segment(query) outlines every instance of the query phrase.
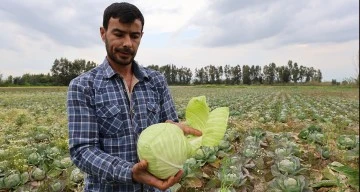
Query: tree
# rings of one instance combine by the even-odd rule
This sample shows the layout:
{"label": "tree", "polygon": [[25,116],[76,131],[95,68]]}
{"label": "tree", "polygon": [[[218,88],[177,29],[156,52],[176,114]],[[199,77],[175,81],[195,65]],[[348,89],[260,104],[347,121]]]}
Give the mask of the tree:
{"label": "tree", "polygon": [[12,85],[13,83],[13,76],[11,75],[9,76],[8,76],[5,82],[6,85]]}
{"label": "tree", "polygon": [[261,67],[257,65],[256,66],[252,65],[250,69],[250,79],[252,84],[261,83],[262,83],[262,80]]}
{"label": "tree", "polygon": [[160,71],[160,67],[157,65],[150,65],[146,67],[148,67],[148,68],[158,71]]}
{"label": "tree", "polygon": [[216,76],[217,70],[215,66],[211,65],[210,65],[208,66],[207,66],[209,77],[209,82],[210,84],[214,84],[216,81]]}
{"label": "tree", "polygon": [[87,62],[83,59],[79,59],[75,60],[72,62],[65,58],[61,58],[60,60],[56,59],[55,60],[53,65],[51,69],[51,72],[54,79],[55,85],[68,85],[72,79],[85,72],[97,66],[95,62],[91,62],[89,61]]}
{"label": "tree", "polygon": [[281,83],[286,83],[290,82],[290,74],[291,76],[288,66],[279,66],[281,67],[277,67],[276,70],[278,74],[279,79],[277,80]]}
{"label": "tree", "polygon": [[276,74],[276,64],[274,63],[270,63],[269,65],[265,65],[263,69],[264,78],[265,82],[269,84],[273,84],[275,82]]}
{"label": "tree", "polygon": [[292,78],[291,78],[294,83],[298,83],[297,82],[299,79],[300,70],[297,63],[295,62],[292,68],[291,67],[291,72]]}
{"label": "tree", "polygon": [[251,74],[250,67],[247,65],[243,65],[242,71],[243,73],[242,80],[243,78],[243,84],[246,84],[250,85],[251,83],[251,76],[250,78]]}
{"label": "tree", "polygon": [[312,79],[314,75],[315,71],[316,70],[312,67],[308,68],[306,68],[305,75],[305,82],[310,82]]}
{"label": "tree", "polygon": [[223,69],[223,67],[222,66],[218,66],[216,70],[215,79],[216,77],[216,83],[218,84],[222,83]]}
{"label": "tree", "polygon": [[171,68],[169,64],[165,65],[160,67],[160,71],[165,77],[167,82],[170,84],[171,80]]}
{"label": "tree", "polygon": [[300,82],[303,82],[303,78],[307,76],[306,75],[307,68],[301,65],[299,69],[299,75],[298,80],[300,80]]}
{"label": "tree", "polygon": [[224,69],[225,81],[226,84],[230,84],[231,76],[231,70],[230,65],[226,64],[228,65],[225,65]]}
{"label": "tree", "polygon": [[206,83],[205,78],[206,80],[205,76],[206,76],[204,68],[197,69],[196,67],[195,72],[195,82],[193,83],[198,84],[204,84]]}
{"label": "tree", "polygon": [[242,73],[241,68],[241,66],[239,65],[235,65],[237,66],[231,67],[231,80],[232,84],[236,84],[237,85],[241,83],[241,78],[242,76],[241,71]]}
{"label": "tree", "polygon": [[313,81],[320,82],[322,81],[322,74],[320,70],[319,69],[315,71],[314,69],[314,72]]}
{"label": "tree", "polygon": [[171,81],[170,80],[169,84],[177,84],[177,75],[178,71],[177,67],[173,64],[171,64],[170,71],[171,79],[170,77]]}

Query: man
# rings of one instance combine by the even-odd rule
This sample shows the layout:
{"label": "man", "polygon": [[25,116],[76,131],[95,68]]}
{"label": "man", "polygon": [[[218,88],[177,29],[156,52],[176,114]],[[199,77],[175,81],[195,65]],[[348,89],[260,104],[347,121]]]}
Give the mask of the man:
{"label": "man", "polygon": [[107,56],[102,64],[72,80],[69,86],[67,103],[69,126],[69,145],[71,157],[76,166],[86,173],[85,184],[85,191],[152,191],[156,189],[165,190],[180,180],[182,175],[181,169],[176,175],[162,181],[150,174],[147,170],[147,162],[138,160],[136,146],[137,140],[142,130],[153,124],[167,121],[178,125],[186,134],[201,135],[201,132],[179,123],[172,98],[168,89],[165,79],[159,72],[142,67],[134,60],[139,45],[143,35],[144,19],[142,14],[137,7],[128,3],[114,3],[104,10],[103,25],[100,29],[101,37],[106,46]]}

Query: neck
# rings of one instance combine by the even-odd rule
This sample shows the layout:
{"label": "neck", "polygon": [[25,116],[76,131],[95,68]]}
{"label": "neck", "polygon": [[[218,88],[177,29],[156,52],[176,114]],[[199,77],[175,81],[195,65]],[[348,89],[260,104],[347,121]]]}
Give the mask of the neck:
{"label": "neck", "polygon": [[123,78],[124,77],[132,76],[133,72],[132,71],[132,63],[130,63],[126,65],[120,65],[116,63],[109,58],[107,57],[108,60],[110,65],[116,73],[120,74]]}
{"label": "neck", "polygon": [[132,64],[128,64],[130,65],[116,65],[119,67],[115,68],[115,71],[123,77],[125,77],[132,76],[133,72],[132,71]]}

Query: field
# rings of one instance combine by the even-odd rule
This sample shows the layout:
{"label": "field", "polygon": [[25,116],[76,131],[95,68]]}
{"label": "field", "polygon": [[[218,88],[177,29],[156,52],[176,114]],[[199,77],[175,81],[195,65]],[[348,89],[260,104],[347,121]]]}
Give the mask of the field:
{"label": "field", "polygon": [[[230,108],[230,115],[227,132],[221,146],[205,149],[207,154],[196,159],[195,164],[189,166],[188,174],[179,185],[172,187],[173,191],[307,191],[359,191],[359,89],[339,86],[245,86],[241,87],[211,86],[179,87],[173,86],[171,90],[180,118],[184,118],[184,114],[187,103],[192,97],[205,95],[211,109],[226,106]],[[66,87],[31,87],[29,88],[0,88],[0,191],[81,191],[83,175],[70,161],[68,152],[66,106]],[[297,187],[290,190],[292,184]]]}

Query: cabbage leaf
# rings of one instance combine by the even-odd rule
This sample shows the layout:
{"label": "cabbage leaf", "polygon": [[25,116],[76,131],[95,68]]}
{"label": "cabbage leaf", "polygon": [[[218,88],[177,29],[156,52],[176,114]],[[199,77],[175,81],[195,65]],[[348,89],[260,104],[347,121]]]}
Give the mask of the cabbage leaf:
{"label": "cabbage leaf", "polygon": [[187,106],[185,116],[186,120],[186,124],[193,128],[201,131],[203,136],[199,137],[193,136],[188,136],[190,142],[193,147],[193,151],[197,149],[201,146],[217,146],[222,138],[223,138],[226,131],[229,114],[229,107],[221,107],[217,108],[210,112],[210,108],[208,106],[206,102],[206,96],[198,96],[200,97],[195,97],[190,100]]}

